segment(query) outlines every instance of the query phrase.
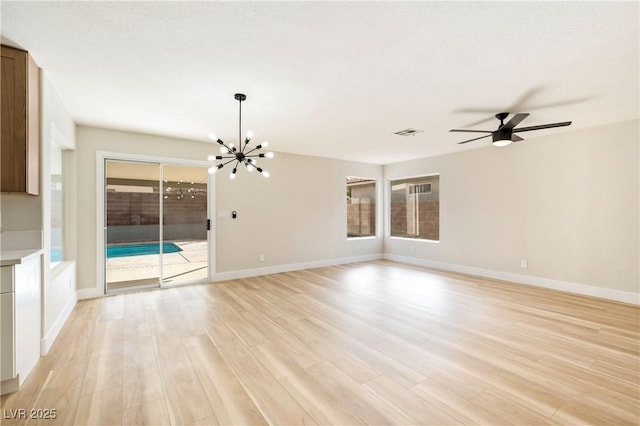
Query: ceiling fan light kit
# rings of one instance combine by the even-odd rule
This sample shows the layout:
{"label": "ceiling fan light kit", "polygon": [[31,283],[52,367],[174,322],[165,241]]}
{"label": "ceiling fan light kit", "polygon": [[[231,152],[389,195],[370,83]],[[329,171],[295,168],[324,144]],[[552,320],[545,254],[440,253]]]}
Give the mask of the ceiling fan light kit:
{"label": "ceiling fan light kit", "polygon": [[208,172],[211,174],[215,173],[226,165],[235,162],[232,170],[230,174],[230,179],[235,179],[238,171],[238,167],[244,166],[248,172],[256,171],[265,177],[269,177],[269,173],[258,166],[256,158],[274,158],[273,152],[269,152],[263,153],[258,151],[268,146],[268,142],[264,141],[251,149],[248,148],[254,133],[248,130],[243,144],[242,133],[242,102],[246,100],[246,95],[241,93],[237,93],[233,96],[239,103],[239,142],[237,147],[233,144],[227,144],[212,133],[209,134],[209,138],[216,141],[220,146],[220,155],[208,155],[208,161],[221,161],[217,164],[213,165],[208,168]]}
{"label": "ceiling fan light kit", "polygon": [[559,127],[568,126],[573,122],[569,121],[519,128],[515,127],[530,115],[527,113],[517,113],[506,123],[503,121],[509,116],[509,112],[502,112],[495,115],[496,119],[500,120],[500,124],[497,130],[493,131],[465,129],[451,129],[450,132],[459,132],[488,133],[485,135],[460,142],[457,144],[463,144],[485,138],[491,136],[493,145],[497,147],[504,147],[509,145],[514,142],[518,142],[525,139],[513,133]]}

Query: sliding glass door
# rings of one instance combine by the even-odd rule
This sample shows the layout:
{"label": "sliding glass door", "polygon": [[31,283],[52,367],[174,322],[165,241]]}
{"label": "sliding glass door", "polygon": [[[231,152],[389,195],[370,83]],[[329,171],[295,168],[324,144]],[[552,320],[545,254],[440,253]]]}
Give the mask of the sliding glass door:
{"label": "sliding glass door", "polygon": [[208,278],[207,212],[207,184],[208,174],[206,168],[168,165],[162,165],[164,193],[162,199],[162,232],[164,244],[162,259],[162,270],[163,282],[168,283],[189,280]]}
{"label": "sliding glass door", "polygon": [[207,182],[208,176],[205,168],[199,167],[169,165],[158,163],[115,160],[106,159],[105,165],[105,285],[107,293],[137,289],[158,287],[164,284],[188,281],[208,278]]}

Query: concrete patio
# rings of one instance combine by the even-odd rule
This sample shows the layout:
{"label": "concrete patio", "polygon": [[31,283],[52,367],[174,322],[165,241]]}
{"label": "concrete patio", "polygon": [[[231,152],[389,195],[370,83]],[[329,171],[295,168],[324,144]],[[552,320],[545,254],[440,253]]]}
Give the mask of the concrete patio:
{"label": "concrete patio", "polygon": [[[110,258],[106,259],[106,273],[107,291],[118,290],[142,286],[159,285],[161,254],[151,254],[149,255],[141,255]],[[162,254],[162,266],[163,282],[168,283],[183,281],[188,281],[207,278],[208,274],[207,259],[207,241],[170,241],[181,248],[181,252]]]}

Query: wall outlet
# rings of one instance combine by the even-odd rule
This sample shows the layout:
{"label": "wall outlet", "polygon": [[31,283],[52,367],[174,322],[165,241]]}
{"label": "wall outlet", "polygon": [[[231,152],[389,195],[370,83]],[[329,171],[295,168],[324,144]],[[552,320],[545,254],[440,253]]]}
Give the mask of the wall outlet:
{"label": "wall outlet", "polygon": [[265,256],[264,254],[260,254],[259,257],[259,261],[262,262],[265,260]]}
{"label": "wall outlet", "polygon": [[521,262],[521,268],[526,269],[528,268],[528,260],[524,259],[522,259]]}

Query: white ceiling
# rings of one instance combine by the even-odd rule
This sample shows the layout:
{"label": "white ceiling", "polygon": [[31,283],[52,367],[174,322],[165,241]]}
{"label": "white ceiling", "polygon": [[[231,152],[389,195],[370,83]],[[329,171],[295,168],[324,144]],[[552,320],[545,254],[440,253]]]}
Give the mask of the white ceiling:
{"label": "white ceiling", "polygon": [[[468,135],[448,133],[448,129],[468,126],[501,111],[532,113],[522,127],[573,119],[573,126],[520,134],[532,144],[536,136],[639,118],[639,2],[628,2],[256,2],[13,2],[1,1],[2,41],[29,50],[58,90],[77,123],[207,141],[209,131],[229,142],[238,142],[238,104],[232,95],[240,91],[249,97],[243,104],[243,130],[253,129],[258,140],[268,139],[274,151],[338,158],[382,164],[487,146],[487,139],[463,145],[456,144]],[[415,136],[401,137],[392,133],[410,127],[425,131]],[[493,131],[498,122],[493,118],[474,127]]]}

